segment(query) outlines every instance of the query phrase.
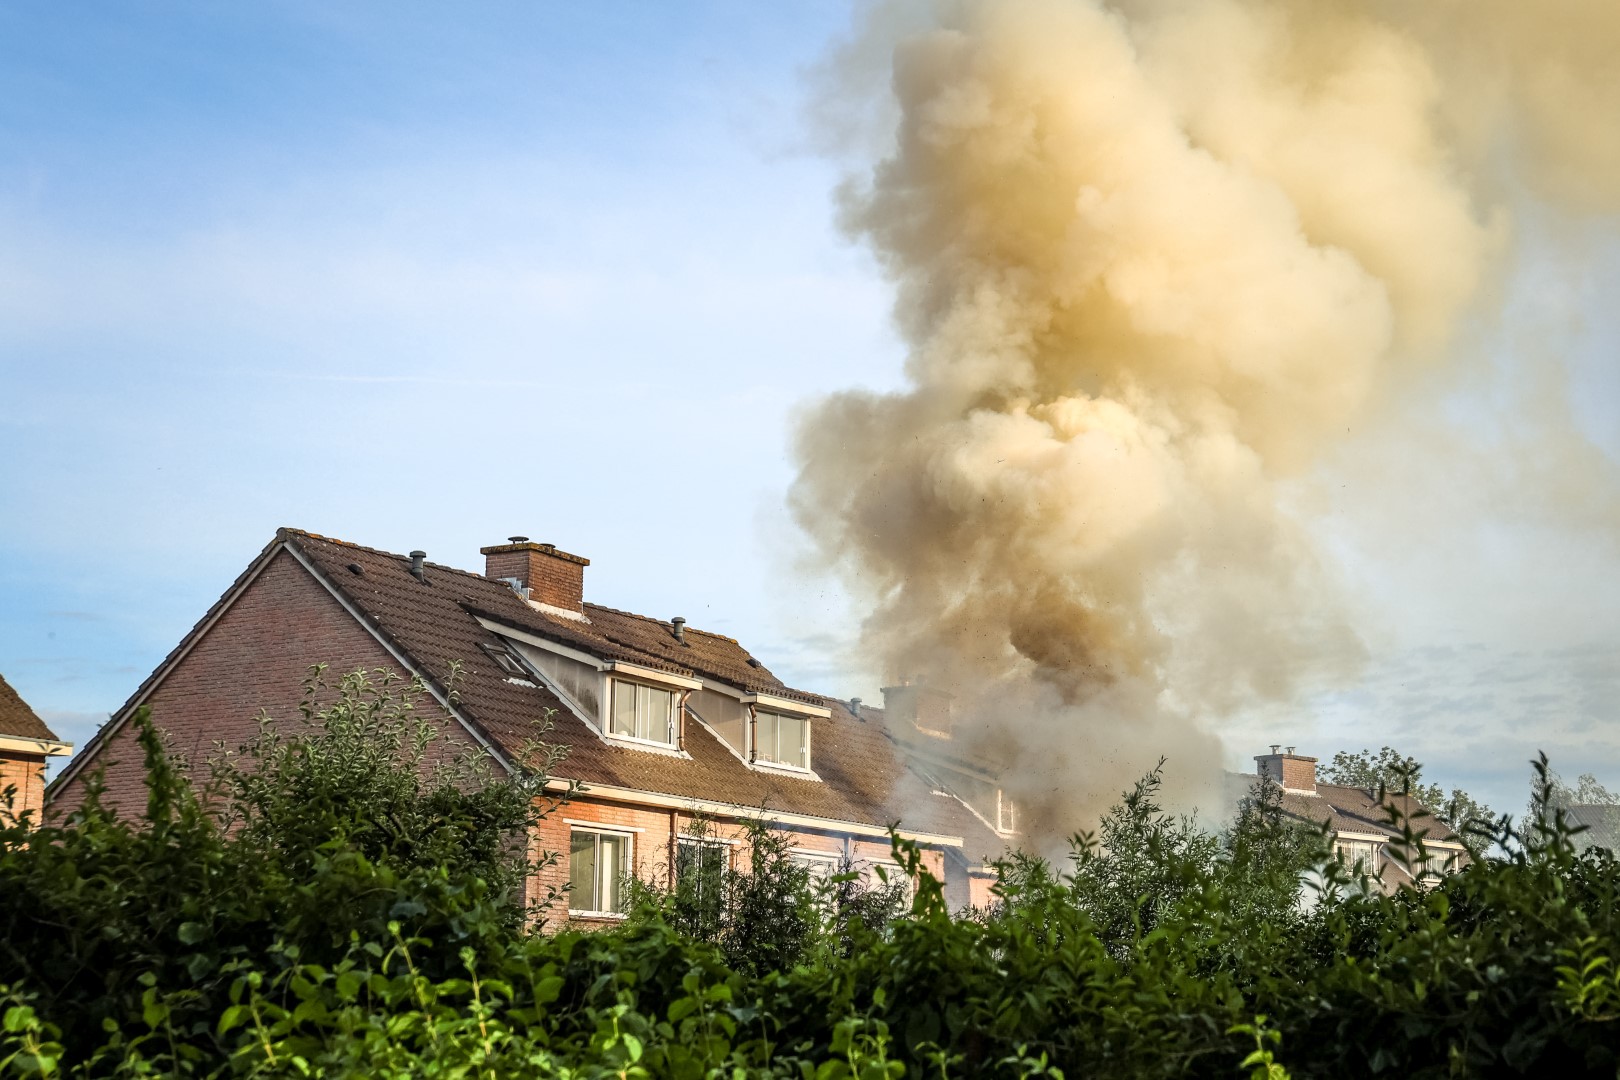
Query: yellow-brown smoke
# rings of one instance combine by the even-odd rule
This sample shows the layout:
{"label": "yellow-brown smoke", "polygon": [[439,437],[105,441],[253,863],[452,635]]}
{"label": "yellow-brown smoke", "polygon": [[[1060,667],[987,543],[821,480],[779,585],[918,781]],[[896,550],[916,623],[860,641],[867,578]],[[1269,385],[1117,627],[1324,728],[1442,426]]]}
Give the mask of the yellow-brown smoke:
{"label": "yellow-brown smoke", "polygon": [[1037,819],[1065,829],[1164,752],[1187,770],[1220,765],[1211,719],[1354,669],[1361,649],[1328,573],[1277,494],[1425,368],[1445,360],[1462,317],[1489,295],[1512,244],[1513,206],[1529,199],[1575,211],[1613,211],[1620,197],[1620,14],[1615,0],[991,0],[875,10],[837,62],[845,87],[871,86],[871,63],[888,67],[890,99],[836,103],[894,118],[888,150],[851,177],[840,194],[844,226],[874,252],[897,289],[896,320],[909,350],[904,393],[840,393],[815,406],[800,429],[794,509],[822,553],[861,585],[873,604],[864,639],[892,675],[915,675],[954,690],[968,734],[1017,762],[1010,775]]}

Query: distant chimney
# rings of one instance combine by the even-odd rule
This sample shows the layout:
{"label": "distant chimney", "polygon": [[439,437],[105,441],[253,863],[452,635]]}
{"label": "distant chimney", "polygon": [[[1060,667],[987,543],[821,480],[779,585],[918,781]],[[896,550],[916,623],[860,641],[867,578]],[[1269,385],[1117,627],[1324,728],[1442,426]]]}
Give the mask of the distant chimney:
{"label": "distant chimney", "polygon": [[1307,794],[1316,794],[1316,758],[1293,754],[1294,747],[1288,747],[1286,753],[1278,753],[1278,747],[1273,744],[1271,754],[1255,756],[1259,774],[1275,781],[1286,791]]}
{"label": "distant chimney", "polygon": [[895,727],[908,725],[925,734],[949,739],[952,733],[951,696],[943,691],[917,683],[910,679],[901,679],[898,685],[883,687],[885,716],[886,722]]}
{"label": "distant chimney", "polygon": [[558,550],[551,543],[531,543],[527,537],[510,537],[508,543],[479,549],[486,558],[485,577],[497,580],[516,580],[519,588],[529,590],[530,599],[548,606],[583,614],[583,569],[590,564],[588,559]]}

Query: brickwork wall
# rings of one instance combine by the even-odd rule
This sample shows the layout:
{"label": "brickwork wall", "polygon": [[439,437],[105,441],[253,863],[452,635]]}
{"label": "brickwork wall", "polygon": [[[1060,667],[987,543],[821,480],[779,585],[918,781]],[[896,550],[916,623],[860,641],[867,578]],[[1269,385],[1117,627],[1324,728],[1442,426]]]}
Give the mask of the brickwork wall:
{"label": "brickwork wall", "polygon": [[[550,866],[539,868],[531,880],[530,898],[540,898],[553,889],[562,889],[569,880],[570,835],[574,828],[598,826],[632,832],[632,860],[637,878],[665,889],[674,884],[675,846],[681,836],[693,835],[695,815],[683,810],[640,806],[579,796],[554,811],[538,826],[531,850],[531,861],[538,864],[546,851],[558,856]],[[734,867],[747,859],[745,826],[733,819],[704,818],[703,834],[712,839],[734,841],[731,853]],[[846,852],[846,838],[838,834],[808,831],[787,831],[790,847],[842,857]],[[888,839],[850,838],[847,851],[856,864],[893,862]],[[555,929],[564,924],[580,927],[611,925],[613,920],[568,917],[565,898],[546,914],[546,926]],[[943,879],[946,871],[943,851],[925,848],[922,861],[929,872]]]}
{"label": "brickwork wall", "polygon": [[[15,789],[10,810],[12,815],[18,817],[28,811],[33,811],[35,823],[39,821],[43,803],[45,756],[41,754],[28,754],[20,751],[0,750],[0,793],[9,787]],[[6,805],[0,799],[0,817],[6,813]]]}
{"label": "brickwork wall", "polygon": [[1316,768],[1318,758],[1287,754],[1259,755],[1256,760],[1260,774],[1269,777],[1288,790],[1312,792],[1316,790]]}
{"label": "brickwork wall", "polygon": [[583,611],[583,563],[538,549],[539,545],[519,545],[511,547],[486,550],[486,576],[493,579],[516,578],[532,590],[530,600],[574,611]]}
{"label": "brickwork wall", "polygon": [[[281,552],[148,697],[154,723],[166,735],[173,750],[187,757],[202,772],[218,741],[233,749],[257,732],[256,718],[262,710],[277,719],[298,722],[303,683],[312,664],[326,662],[328,683],[335,684],[346,671],[400,668],[386,650],[289,554]],[[146,803],[142,757],[132,725],[126,724],[100,749],[96,760],[54,796],[51,814],[65,813],[80,803],[87,772],[104,764],[107,801],[125,815],[138,814]],[[419,701],[420,712],[431,721],[444,724],[455,746],[470,745],[470,737],[430,698]]]}

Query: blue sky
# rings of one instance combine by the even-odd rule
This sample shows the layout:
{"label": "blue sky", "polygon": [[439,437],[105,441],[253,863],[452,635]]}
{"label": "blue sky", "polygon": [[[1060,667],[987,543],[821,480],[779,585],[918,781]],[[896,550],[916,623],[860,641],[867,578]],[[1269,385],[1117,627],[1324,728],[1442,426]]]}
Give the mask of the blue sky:
{"label": "blue sky", "polygon": [[[787,429],[799,404],[837,387],[898,385],[902,351],[888,324],[889,292],[867,256],[840,239],[831,220],[836,167],[806,151],[804,74],[850,19],[845,4],[381,5],[132,3],[113,7],[0,4],[0,670],[67,738],[83,743],[282,524],[477,569],[477,547],[519,532],[588,556],[591,599],[737,635],[796,685],[875,698],[877,676],[849,654],[858,613],[833,583],[793,573],[799,543],[784,513]],[[1348,493],[1316,527],[1360,595],[1373,662],[1361,684],[1231,725],[1232,765],[1274,740],[1321,751],[1392,742],[1501,805],[1522,804],[1524,758],[1543,745],[1575,772],[1619,782],[1620,597],[1608,538],[1480,505],[1443,513],[1392,464],[1378,490]],[[1598,303],[1620,285],[1610,242],[1572,284],[1533,267],[1514,289],[1536,312],[1538,291],[1590,299],[1591,316],[1570,339],[1579,422],[1615,456],[1616,320]],[[1477,434],[1509,380],[1484,378],[1449,397]]]}

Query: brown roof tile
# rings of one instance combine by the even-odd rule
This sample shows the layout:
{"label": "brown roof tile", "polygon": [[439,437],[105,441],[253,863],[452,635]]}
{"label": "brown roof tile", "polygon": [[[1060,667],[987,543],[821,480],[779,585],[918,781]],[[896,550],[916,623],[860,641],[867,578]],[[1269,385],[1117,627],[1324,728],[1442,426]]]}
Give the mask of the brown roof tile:
{"label": "brown roof tile", "polygon": [[[879,826],[901,820],[908,830],[962,835],[962,817],[902,764],[893,741],[880,725],[855,718],[841,703],[787,687],[732,638],[688,627],[682,645],[666,622],[586,603],[586,622],[535,609],[502,581],[428,562],[421,582],[409,573],[409,558],[286,528],[279,534],[348,600],[372,626],[442,689],[451,682],[451,662],[462,664],[455,686],[461,711],[509,758],[515,758],[537,738],[570,748],[557,774],[586,783]],[[478,622],[479,617],[598,656],[716,680],[750,692],[765,692],[830,707],[830,718],[812,720],[815,780],[748,767],[699,721],[687,719],[683,759],[606,742],[545,688],[512,683],[481,647],[501,640]],[[989,847],[996,836],[974,818],[978,846]]]}
{"label": "brown roof tile", "polygon": [[59,739],[0,674],[0,736],[6,736],[55,742]]}

